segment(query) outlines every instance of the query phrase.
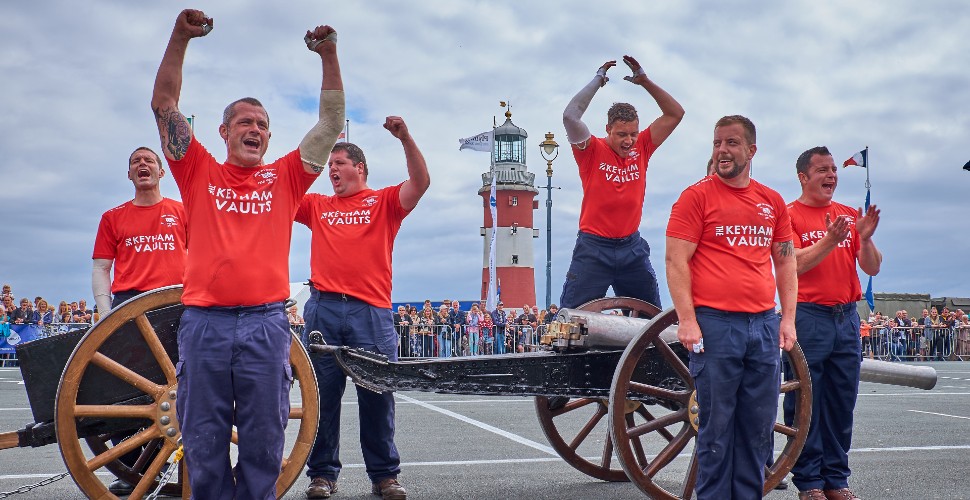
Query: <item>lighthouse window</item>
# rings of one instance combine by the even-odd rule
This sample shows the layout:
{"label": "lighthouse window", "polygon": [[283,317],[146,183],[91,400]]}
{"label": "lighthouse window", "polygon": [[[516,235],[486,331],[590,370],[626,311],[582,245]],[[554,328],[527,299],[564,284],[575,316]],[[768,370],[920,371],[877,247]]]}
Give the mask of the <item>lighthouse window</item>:
{"label": "lighthouse window", "polygon": [[511,262],[513,265],[518,264],[519,259],[517,258],[520,256],[513,254],[511,257]]}
{"label": "lighthouse window", "polygon": [[510,196],[509,199],[509,205],[512,206],[517,206],[518,199],[517,201],[517,196]]}

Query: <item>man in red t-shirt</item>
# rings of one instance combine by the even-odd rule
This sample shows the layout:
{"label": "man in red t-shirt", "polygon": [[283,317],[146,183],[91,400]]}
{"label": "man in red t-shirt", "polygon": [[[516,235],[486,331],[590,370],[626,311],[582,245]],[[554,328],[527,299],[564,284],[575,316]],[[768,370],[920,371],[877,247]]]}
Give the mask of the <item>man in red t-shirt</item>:
{"label": "man in red t-shirt", "polygon": [[[156,77],[152,103],[164,152],[181,193],[187,217],[189,247],[182,300],[185,307],[178,331],[179,351],[177,409],[194,498],[275,498],[275,483],[280,473],[292,378],[289,359],[290,335],[283,303],[289,295],[288,258],[293,219],[303,195],[318,176],[344,123],[344,100],[336,49],[336,33],[327,25],[306,32],[306,46],[321,57],[323,73],[319,121],[302,140],[298,149],[267,165],[263,159],[270,137],[268,113],[256,98],[244,98],[227,105],[219,131],[227,150],[226,162],[220,163],[197,142],[184,115],[178,110],[183,60],[190,39],[210,33],[214,22],[199,10],[184,10],[178,17]],[[237,465],[231,468],[229,447],[233,424],[238,430],[239,444]]]}
{"label": "man in red t-shirt", "polygon": [[[112,309],[134,296],[158,288],[182,283],[187,249],[186,220],[182,202],[162,197],[159,186],[165,172],[158,155],[148,147],[139,147],[129,157],[127,174],[135,189],[135,198],[102,214],[95,241],[93,255],[92,288],[97,308],[102,318]],[[116,495],[129,495],[134,487],[120,478],[109,484],[109,490]],[[121,461],[131,468],[136,463],[141,448],[121,457]],[[112,442],[116,445],[129,436],[113,437]],[[113,280],[110,274],[113,266],[114,270]]]}
{"label": "man in red t-shirt", "polygon": [[[879,222],[880,212],[874,204],[864,212],[833,201],[833,196],[838,183],[837,167],[829,150],[825,146],[808,149],[798,157],[795,167],[802,190],[801,196],[788,205],[793,227],[799,284],[796,320],[799,344],[809,365],[813,391],[813,410],[806,443],[792,470],[792,481],[806,498],[820,497],[846,499],[857,498],[848,487],[848,454],[851,443],[854,407],[857,399],[861,361],[860,324],[856,304],[861,298],[861,288],[856,269],[856,263],[869,275],[878,275],[883,257],[871,239]],[[795,399],[789,392],[784,400],[785,420],[790,423],[794,419]]]}
{"label": "man in red t-shirt", "polygon": [[[327,344],[357,347],[382,354],[396,362],[399,336],[395,330],[391,309],[392,253],[394,241],[404,218],[411,212],[431,184],[425,160],[401,117],[387,117],[384,127],[403,144],[409,178],[398,185],[375,190],[367,186],[368,167],[363,151],[353,143],[336,143],[329,158],[333,196],[310,193],[303,198],[294,220],[311,228],[311,296],[304,308],[307,332],[321,331]],[[316,440],[308,460],[308,472],[312,482],[306,492],[307,498],[329,498],[337,489],[336,481],[341,470],[339,450],[341,400],[346,384],[346,376],[329,355],[312,356],[320,392],[321,413]],[[366,471],[373,485],[372,491],[386,499],[405,499],[406,491],[398,482],[400,459],[394,440],[394,399],[392,393],[377,393],[357,387],[359,420],[368,429],[360,435]]]}
{"label": "man in red t-shirt", "polygon": [[[764,465],[772,454],[771,440],[779,393],[779,346],[790,351],[795,341],[795,304],[797,280],[790,218],[780,194],[750,178],[751,159],[757,150],[755,128],[750,119],[735,115],[723,117],[716,123],[712,154],[714,173],[686,189],[672,208],[666,234],[666,266],[669,290],[679,318],[678,338],[690,352],[690,367],[700,408],[696,453],[698,458],[697,499],[761,498],[764,484]],[[781,302],[782,317],[776,315],[775,289]]]}
{"label": "man in red t-shirt", "polygon": [[581,118],[597,90],[609,81],[606,71],[617,63],[611,60],[601,66],[596,75],[568,104],[563,114],[563,121],[579,170],[583,192],[578,236],[559,302],[563,308],[573,308],[591,300],[604,297],[611,285],[616,295],[639,298],[657,306],[661,305],[656,273],[649,260],[650,248],[639,232],[645,193],[645,177],[651,155],[666,139],[683,118],[684,110],[677,101],[648,78],[640,65],[632,56],[622,58],[634,74],[624,79],[642,87],[654,98],[662,113],[646,130],[640,131],[637,111],[631,104],[615,103],[607,113],[606,138],[593,137]]}
{"label": "man in red t-shirt", "polygon": [[[166,174],[159,157],[151,148],[139,147],[129,157],[128,176],[135,188],[135,198],[104,213],[100,222],[94,246],[92,284],[96,307],[103,317],[111,309],[140,293],[166,286],[181,284],[185,266],[187,242],[185,213],[182,203],[162,196],[159,187],[160,181]],[[113,280],[111,276],[112,266],[114,270]]]}

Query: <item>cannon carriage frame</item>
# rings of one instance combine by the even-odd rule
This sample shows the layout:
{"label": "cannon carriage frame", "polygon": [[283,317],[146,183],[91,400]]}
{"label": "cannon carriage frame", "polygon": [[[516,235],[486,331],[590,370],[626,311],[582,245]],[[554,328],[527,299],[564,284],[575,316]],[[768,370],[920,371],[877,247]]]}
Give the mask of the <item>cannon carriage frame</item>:
{"label": "cannon carriage frame", "polygon": [[[594,300],[575,310],[561,310],[556,320],[572,314],[582,324],[553,322],[558,338],[544,341],[561,347],[533,352],[462,358],[420,358],[390,363],[383,355],[346,347],[322,345],[311,337],[310,352],[333,355],[341,368],[357,385],[375,391],[413,391],[494,396],[534,396],[537,416],[547,440],[564,461],[585,474],[606,481],[630,481],[651,498],[690,498],[696,486],[696,456],[691,452],[685,472],[671,464],[695,442],[699,414],[686,350],[676,338],[677,313],[672,309],[662,311],[648,303],[633,298],[615,297]],[[806,360],[797,345],[785,355],[794,375],[780,385],[781,393],[792,393],[796,399],[793,424],[775,423],[773,433],[785,443],[782,453],[766,469],[765,494],[789,473],[806,439],[811,415],[811,382]],[[598,332],[606,345],[573,349],[583,343],[588,330]],[[583,455],[593,441],[599,454],[595,459]],[[621,316],[599,314],[617,310]]]}

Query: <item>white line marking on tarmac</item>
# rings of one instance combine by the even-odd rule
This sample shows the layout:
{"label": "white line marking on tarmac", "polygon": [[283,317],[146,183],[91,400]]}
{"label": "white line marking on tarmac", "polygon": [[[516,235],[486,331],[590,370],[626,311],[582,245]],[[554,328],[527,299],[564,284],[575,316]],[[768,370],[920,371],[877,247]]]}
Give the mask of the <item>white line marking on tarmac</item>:
{"label": "white line marking on tarmac", "polygon": [[970,381],[970,379],[964,378],[953,377],[943,376],[938,376],[939,379],[957,380],[962,381]]}
{"label": "white line marking on tarmac", "polygon": [[850,453],[861,453],[884,452],[895,452],[918,451],[940,451],[963,450],[970,450],[970,445],[956,445],[952,446],[930,446],[908,447],[897,447],[875,448],[866,448],[850,449]]}
{"label": "white line marking on tarmac", "polygon": [[862,393],[858,394],[859,398],[864,396],[869,397],[876,396],[883,397],[890,396],[888,397],[911,396],[926,396],[949,395],[956,395],[965,396],[970,395],[970,392],[944,392],[922,391],[921,392],[901,393]]}
{"label": "white line marking on tarmac", "polygon": [[[405,462],[400,465],[404,467],[413,467],[428,466],[437,467],[451,465],[489,465],[554,462],[561,462],[562,458],[557,456],[546,458],[523,458],[484,460],[449,461]],[[970,450],[970,445],[957,445],[954,446],[893,447],[875,448],[863,448],[851,449],[850,453],[905,452],[912,451],[949,451]],[[45,474],[18,474],[0,475],[0,480],[15,479],[40,479],[52,476],[57,473],[49,473]],[[343,464],[342,468],[364,469],[366,464]],[[99,476],[114,477],[110,472],[95,472]],[[595,460],[601,457],[585,457],[590,460]],[[683,453],[676,458],[686,458]]]}
{"label": "white line marking on tarmac", "polygon": [[558,453],[550,447],[484,423],[454,412],[433,405],[425,402],[414,399],[397,392],[396,396],[408,402],[416,404],[427,409],[435,411],[473,425],[487,431],[500,435],[516,442],[530,447],[548,454],[558,457]]}
{"label": "white line marking on tarmac", "polygon": [[27,411],[32,410],[28,407],[24,407],[26,408],[0,408],[0,411]]}
{"label": "white line marking on tarmac", "polygon": [[966,419],[970,420],[970,417],[964,416],[951,415],[947,414],[931,412],[916,410],[907,410],[907,411],[924,414],[940,416],[956,418],[962,419]]}

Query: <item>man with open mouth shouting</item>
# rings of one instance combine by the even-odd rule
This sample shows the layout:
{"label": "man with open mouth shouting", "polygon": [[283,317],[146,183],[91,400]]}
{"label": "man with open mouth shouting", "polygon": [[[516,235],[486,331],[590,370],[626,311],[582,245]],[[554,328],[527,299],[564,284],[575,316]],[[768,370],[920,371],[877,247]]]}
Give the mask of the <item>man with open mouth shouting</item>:
{"label": "man with open mouth shouting", "polygon": [[[214,21],[199,10],[185,10],[178,16],[156,78],[151,105],[155,115],[163,150],[181,193],[189,222],[189,248],[182,301],[185,306],[178,333],[179,358],[177,406],[193,497],[209,499],[275,499],[275,485],[281,466],[292,376],[289,361],[290,334],[284,304],[290,292],[288,261],[293,219],[302,197],[323,169],[344,122],[344,96],[336,50],[337,33],[330,26],[319,26],[305,34],[306,47],[321,57],[323,73],[319,122],[309,131],[297,149],[267,165],[263,159],[271,136],[268,113],[257,99],[247,97],[233,102],[225,110],[219,132],[226,145],[227,157],[221,164],[198,142],[178,106],[182,80],[182,67],[189,40],[209,34]],[[229,446],[234,424],[241,444],[236,468],[231,468]]]}

